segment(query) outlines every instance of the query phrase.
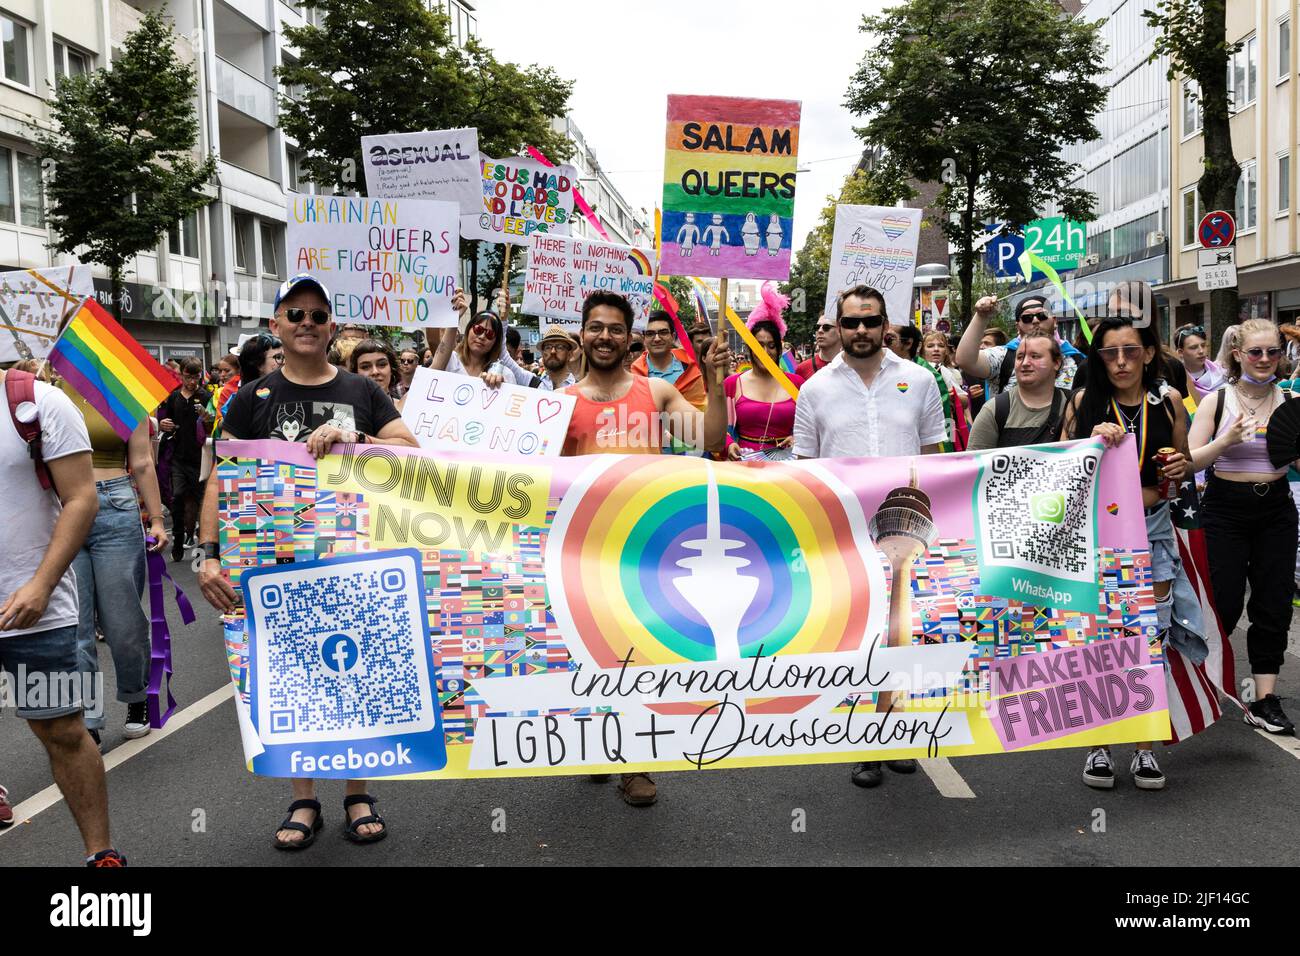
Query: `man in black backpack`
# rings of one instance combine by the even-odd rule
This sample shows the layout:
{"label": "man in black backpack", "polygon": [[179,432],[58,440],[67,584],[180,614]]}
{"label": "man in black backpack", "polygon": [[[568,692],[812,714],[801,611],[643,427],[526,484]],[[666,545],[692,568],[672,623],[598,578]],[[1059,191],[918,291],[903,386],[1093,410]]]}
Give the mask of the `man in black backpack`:
{"label": "man in black backpack", "polygon": [[[1015,355],[1021,336],[1036,328],[1055,337],[1055,319],[1048,307],[1046,296],[1037,293],[1024,298],[1016,305],[1015,316],[1018,335],[1005,346],[980,349],[980,342],[986,331],[988,321],[996,312],[998,301],[995,296],[985,296],[976,303],[974,314],[963,334],[956,353],[957,366],[965,373],[975,378],[988,380],[987,401],[1016,384],[1016,368]],[[1086,366],[1086,356],[1067,342],[1061,341],[1062,363],[1055,385],[1066,390],[1074,390],[1076,375],[1083,381],[1082,373]]]}

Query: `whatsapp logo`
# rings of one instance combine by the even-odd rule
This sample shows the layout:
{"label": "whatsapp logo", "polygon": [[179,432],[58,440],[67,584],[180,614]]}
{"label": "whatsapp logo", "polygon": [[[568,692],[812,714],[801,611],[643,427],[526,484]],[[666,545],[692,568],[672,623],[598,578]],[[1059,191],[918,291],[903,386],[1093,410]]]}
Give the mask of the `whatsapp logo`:
{"label": "whatsapp logo", "polygon": [[1060,524],[1063,520],[1065,515],[1065,495],[1060,492],[1046,492],[1030,496],[1029,503],[1031,516],[1034,520],[1056,524]]}

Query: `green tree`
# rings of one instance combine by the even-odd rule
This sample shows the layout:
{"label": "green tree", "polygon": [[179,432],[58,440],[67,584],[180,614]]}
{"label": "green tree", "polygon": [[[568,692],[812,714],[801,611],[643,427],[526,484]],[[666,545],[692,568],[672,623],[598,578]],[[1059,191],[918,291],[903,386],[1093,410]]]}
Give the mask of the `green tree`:
{"label": "green tree", "polygon": [[1075,184],[1079,167],[1060,158],[1063,145],[1098,138],[1092,119],[1105,101],[1105,90],[1093,80],[1105,69],[1098,25],[1070,20],[1054,0],[911,0],[864,20],[860,30],[873,36],[871,49],[851,81],[845,104],[866,123],[856,131],[866,143],[884,149],[877,175],[904,186],[909,180],[943,183],[936,205],[948,213],[942,228],[957,247],[962,324],[969,320],[976,254],[972,246],[986,221],[1025,224],[1052,202],[1067,219],[1092,220],[1093,194]]}
{"label": "green tree", "polygon": [[[1227,84],[1228,58],[1240,49],[1241,43],[1226,42],[1226,0],[1158,0],[1155,10],[1143,11],[1148,23],[1160,32],[1151,59],[1167,54],[1169,60],[1168,79],[1189,78],[1197,84],[1197,101],[1202,114],[1203,170],[1198,182],[1198,192],[1202,206],[1206,210],[1235,210],[1240,169],[1233,152]],[[1236,322],[1238,313],[1238,288],[1234,287],[1210,291],[1211,328],[1217,332]]]}
{"label": "green tree", "polygon": [[688,277],[682,276],[669,276],[660,278],[660,284],[666,287],[677,303],[679,308],[678,315],[682,323],[688,330],[698,317],[698,312],[694,303],[694,285]]}
{"label": "green tree", "polygon": [[[859,205],[891,205],[902,196],[902,188],[897,184],[882,181],[868,170],[858,168],[846,178],[838,196],[827,196],[816,227],[809,233],[793,262],[789,280],[781,285],[781,292],[791,298],[786,313],[788,329],[787,337],[793,344],[809,344],[813,342],[816,322],[826,301],[829,264],[834,228],[836,204],[841,203]],[[921,228],[929,228],[927,222]]]}
{"label": "green tree", "polygon": [[[528,144],[537,147],[555,164],[569,159],[573,145],[550,125],[552,118],[565,114],[572,85],[549,68],[503,63],[475,38],[458,47],[453,38],[448,16],[418,0],[304,0],[299,6],[319,10],[323,15],[321,26],[287,27],[284,37],[300,51],[297,63],[276,69],[282,83],[299,91],[296,98],[280,95],[281,126],[308,153],[303,165],[311,181],[345,191],[362,190],[361,137],[374,134],[468,127],[477,128],[480,152],[491,157],[517,156]],[[477,243],[462,242],[461,257],[471,262],[471,289],[480,295],[500,286],[502,254],[495,253],[495,277],[478,278]],[[516,271],[520,257],[512,254],[512,274]]]}
{"label": "green tree", "polygon": [[119,315],[123,266],[138,253],[155,246],[163,232],[209,201],[202,189],[215,170],[213,157],[197,162],[193,155],[199,132],[194,107],[197,80],[193,69],[176,58],[171,27],[158,13],[149,13],[127,38],[111,68],[61,79],[51,110],[54,130],[37,134],[44,168],[52,171],[47,183],[47,222],[57,235],[50,248],[105,265],[110,272],[114,312]]}

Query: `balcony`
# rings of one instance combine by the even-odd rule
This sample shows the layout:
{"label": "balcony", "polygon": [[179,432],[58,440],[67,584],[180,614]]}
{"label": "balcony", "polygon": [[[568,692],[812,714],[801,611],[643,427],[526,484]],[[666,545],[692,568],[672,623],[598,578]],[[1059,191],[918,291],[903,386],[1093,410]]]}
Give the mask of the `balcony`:
{"label": "balcony", "polygon": [[215,88],[220,101],[269,127],[276,127],[278,120],[278,107],[274,90],[268,85],[221,58],[215,56],[216,72]]}

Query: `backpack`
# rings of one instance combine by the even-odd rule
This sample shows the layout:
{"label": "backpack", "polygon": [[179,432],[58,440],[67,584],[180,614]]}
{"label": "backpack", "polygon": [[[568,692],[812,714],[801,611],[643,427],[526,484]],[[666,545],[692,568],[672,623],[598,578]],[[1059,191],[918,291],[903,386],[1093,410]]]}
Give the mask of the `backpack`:
{"label": "backpack", "polygon": [[[1052,406],[1047,419],[1027,441],[1018,444],[1032,445],[1041,443],[1045,440],[1056,441],[1061,427],[1064,412],[1070,393],[1066,390],[1058,387],[1054,391]],[[1000,440],[1008,420],[1011,408],[1011,394],[1004,391],[994,397],[994,418]]]}
{"label": "backpack", "polygon": [[[52,478],[42,455],[40,422],[37,412],[35,385],[36,378],[32,373],[8,369],[5,373],[5,389],[10,415],[19,437],[28,447],[29,455],[33,460],[38,481],[42,490],[51,490]],[[23,405],[30,405],[33,412],[29,421],[23,421],[18,414]]]}

